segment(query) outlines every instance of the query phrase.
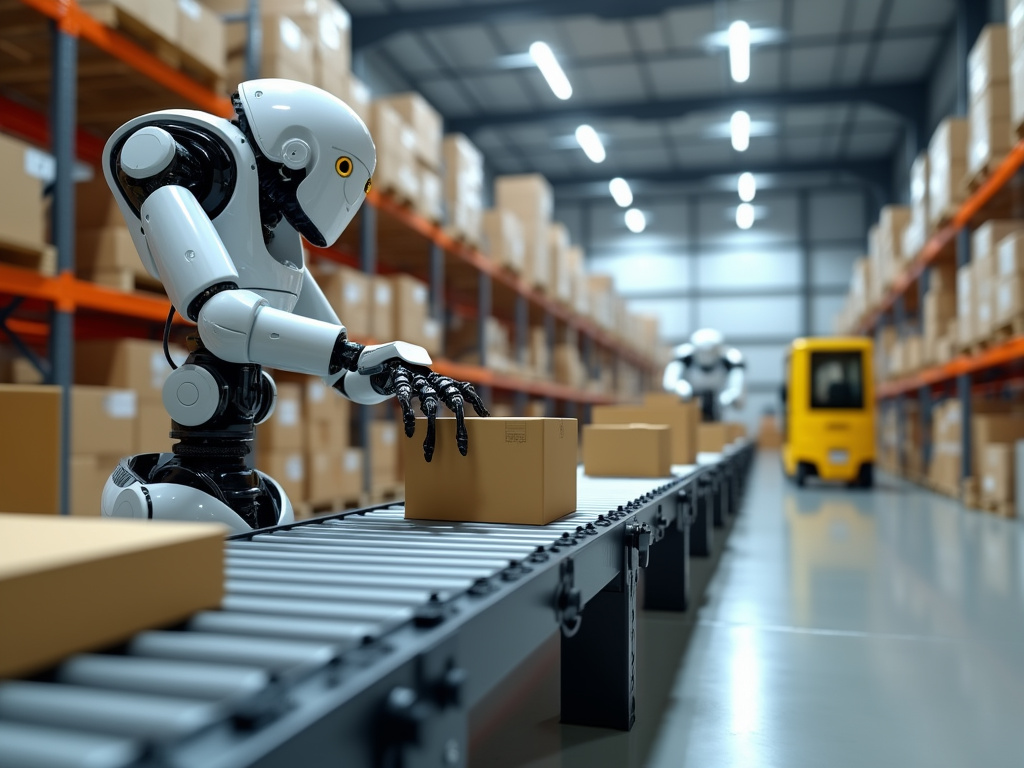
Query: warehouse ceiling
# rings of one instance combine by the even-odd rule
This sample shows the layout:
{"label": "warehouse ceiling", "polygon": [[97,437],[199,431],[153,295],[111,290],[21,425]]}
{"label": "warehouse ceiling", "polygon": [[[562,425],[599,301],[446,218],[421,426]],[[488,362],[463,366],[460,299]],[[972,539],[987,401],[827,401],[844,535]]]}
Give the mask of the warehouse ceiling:
{"label": "warehouse ceiling", "polygon": [[[353,15],[354,49],[424,94],[446,118],[446,129],[469,133],[497,173],[541,171],[558,184],[620,176],[659,179],[746,170],[823,169],[891,158],[908,124],[922,130],[926,82],[953,22],[955,0],[675,0],[460,0],[345,0]],[[730,76],[726,30],[734,20],[745,20],[751,27],[751,75],[746,83],[735,83]],[[527,52],[535,40],[548,43],[572,84],[573,96],[565,102],[555,97]],[[573,137],[581,123],[593,124],[608,151],[601,165],[590,162]],[[738,108],[751,114],[750,149],[740,153],[730,146],[729,117]]]}

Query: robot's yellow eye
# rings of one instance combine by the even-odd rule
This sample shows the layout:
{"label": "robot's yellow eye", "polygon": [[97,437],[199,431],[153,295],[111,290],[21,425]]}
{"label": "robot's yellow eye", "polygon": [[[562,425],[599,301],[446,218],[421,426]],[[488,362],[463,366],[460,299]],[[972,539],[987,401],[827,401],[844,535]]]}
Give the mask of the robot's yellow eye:
{"label": "robot's yellow eye", "polygon": [[341,156],[336,162],[336,170],[339,175],[346,178],[351,175],[353,168],[352,160],[346,156]]}
{"label": "robot's yellow eye", "polygon": [[372,179],[368,178],[364,186],[364,194],[367,194],[370,190],[372,186]]}

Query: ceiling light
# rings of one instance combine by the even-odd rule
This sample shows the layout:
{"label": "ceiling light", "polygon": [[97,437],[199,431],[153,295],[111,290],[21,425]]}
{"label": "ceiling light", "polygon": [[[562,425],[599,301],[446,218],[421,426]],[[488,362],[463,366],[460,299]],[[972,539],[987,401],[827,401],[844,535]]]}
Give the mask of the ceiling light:
{"label": "ceiling light", "polygon": [[731,116],[730,125],[731,142],[734,149],[741,152],[746,150],[749,146],[751,121],[749,114],[744,111],[737,111]]}
{"label": "ceiling light", "polygon": [[542,42],[534,42],[529,49],[530,54],[545,79],[553,92],[560,100],[568,100],[572,94],[572,87],[549,46]]}
{"label": "ceiling light", "polygon": [[731,77],[734,81],[739,83],[746,82],[750,77],[750,27],[745,21],[735,21],[730,26],[728,32],[728,39]]}
{"label": "ceiling light", "polygon": [[738,193],[741,200],[746,203],[750,203],[754,199],[756,192],[756,181],[752,173],[744,172],[739,176],[738,183]]}
{"label": "ceiling light", "polygon": [[745,230],[750,229],[754,221],[755,213],[753,206],[747,202],[743,202],[737,206],[736,213],[736,223],[739,228]]}
{"label": "ceiling light", "polygon": [[577,141],[590,160],[595,163],[599,163],[603,162],[606,156],[605,148],[595,130],[590,125],[581,125],[576,129],[575,136]]}
{"label": "ceiling light", "polygon": [[631,232],[639,234],[646,228],[646,218],[642,211],[632,208],[625,212],[625,222],[627,227]]}
{"label": "ceiling light", "polygon": [[622,178],[617,177],[611,180],[609,184],[609,189],[612,196],[617,205],[625,208],[630,206],[633,200],[633,196],[628,183]]}

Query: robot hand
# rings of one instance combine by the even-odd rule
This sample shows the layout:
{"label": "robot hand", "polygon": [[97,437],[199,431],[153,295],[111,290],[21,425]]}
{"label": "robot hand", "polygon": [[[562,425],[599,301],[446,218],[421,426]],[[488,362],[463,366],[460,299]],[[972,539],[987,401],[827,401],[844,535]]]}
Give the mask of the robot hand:
{"label": "robot hand", "polygon": [[729,388],[720,393],[719,400],[722,408],[727,408],[731,406],[734,406],[738,408],[742,407],[742,394],[740,390],[731,388]]}
{"label": "robot hand", "polygon": [[448,407],[456,416],[456,436],[459,452],[465,456],[468,450],[468,435],[465,424],[465,401],[469,402],[479,416],[486,417],[489,413],[471,384],[440,375],[429,368],[430,357],[422,348],[401,342],[364,349],[359,357],[355,372],[369,378],[373,389],[383,395],[395,396],[402,410],[406,436],[413,437],[416,419],[412,404],[413,397],[419,397],[420,409],[427,418],[427,432],[423,445],[425,461],[431,461],[435,446],[435,423],[440,402]]}

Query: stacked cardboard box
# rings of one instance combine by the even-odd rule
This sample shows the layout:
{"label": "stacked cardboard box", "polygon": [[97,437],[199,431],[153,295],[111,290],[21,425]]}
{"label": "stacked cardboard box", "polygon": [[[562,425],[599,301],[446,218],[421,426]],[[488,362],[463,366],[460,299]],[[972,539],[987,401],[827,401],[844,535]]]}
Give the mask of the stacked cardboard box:
{"label": "stacked cardboard box", "polygon": [[1020,332],[1022,324],[1021,320],[1024,315],[1024,231],[1018,230],[1010,234],[998,243],[995,269],[996,273],[995,281],[994,322],[995,327],[1009,326],[1016,332]]}
{"label": "stacked cardboard box", "polygon": [[452,235],[473,245],[480,245],[482,235],[483,193],[484,174],[483,156],[467,137],[461,134],[450,134],[444,137],[443,149],[444,161],[444,199],[447,210],[447,220],[448,230]]}
{"label": "stacked cardboard box", "polygon": [[354,75],[350,74],[347,80],[347,86],[345,92],[340,96],[364,122],[368,127],[372,122],[372,97],[369,87]]}
{"label": "stacked cardboard box", "polygon": [[553,357],[554,380],[558,383],[579,389],[583,388],[587,381],[587,375],[577,343],[563,343],[555,346]]}
{"label": "stacked cardboard box", "polygon": [[6,513],[56,514],[60,512],[61,479],[59,473],[61,445],[61,388],[54,386],[0,384],[0,434],[7,436],[0,444],[0,511]]}
{"label": "stacked cardboard box", "polygon": [[442,347],[441,327],[439,321],[429,316],[429,290],[426,283],[408,275],[396,275],[391,278],[392,288],[393,333],[395,338],[424,347],[433,356],[440,355]]}
{"label": "stacked cardboard box", "polygon": [[[522,372],[516,363],[508,329],[500,321],[493,317],[487,317],[484,326],[484,346],[486,350],[486,366],[494,370],[509,372]],[[446,351],[449,358],[471,365],[481,364],[479,330],[476,320],[460,319],[449,324],[446,333]]]}
{"label": "stacked cardboard box", "polygon": [[929,223],[929,196],[928,192],[929,176],[929,162],[928,155],[925,150],[917,156],[911,166],[910,173],[910,218],[903,233],[902,249],[905,258],[913,260],[923,248],[932,232]]}
{"label": "stacked cardboard box", "polygon": [[304,447],[304,462],[306,473],[304,499],[314,503],[341,497],[358,500],[361,489],[361,480],[356,486],[344,485],[345,475],[341,470],[349,444],[349,425],[351,417],[351,403],[337,392],[326,386],[322,380],[314,377],[287,378],[302,387],[302,409],[305,436]]}
{"label": "stacked cardboard box", "polygon": [[179,42],[179,25],[177,8],[175,2],[162,2],[158,0],[79,0],[79,4],[86,13],[108,26],[116,28],[136,40],[154,48],[176,47]]}
{"label": "stacked cardboard box", "polygon": [[871,305],[869,294],[870,280],[870,264],[868,256],[858,258],[854,263],[851,279],[850,295],[851,303],[851,324],[859,323],[863,316],[869,312]]}
{"label": "stacked cardboard box", "polygon": [[967,182],[986,175],[1011,149],[1009,82],[1010,75],[1007,29],[1003,24],[989,24],[984,27],[968,56],[969,129],[968,144]]}
{"label": "stacked cardboard box", "polygon": [[588,274],[587,278],[588,284],[589,303],[591,310],[591,316],[599,327],[608,330],[613,329],[614,319],[614,303],[615,293],[614,280],[610,275],[594,274]]}
{"label": "stacked cardboard box", "polygon": [[[223,78],[226,72],[227,62],[227,48],[226,27],[220,16],[204,4],[195,0],[177,0],[177,44],[184,58],[183,63],[184,69],[198,71],[201,75],[207,73],[217,78]],[[232,88],[236,85],[232,83],[228,86]]]}
{"label": "stacked cardboard box", "polygon": [[526,242],[522,225],[517,215],[509,210],[498,208],[485,211],[482,216],[483,234],[483,252],[499,264],[518,274],[525,274],[526,264]]}
{"label": "stacked cardboard box", "polygon": [[396,338],[395,333],[393,310],[393,297],[394,293],[391,279],[385,276],[375,276],[370,279],[370,311],[369,334],[379,343],[385,343]]}
{"label": "stacked cardboard box", "polygon": [[640,406],[595,406],[592,410],[592,421],[596,424],[667,424],[672,432],[672,464],[677,465],[688,465],[696,462],[699,413],[695,402],[683,403],[675,395],[664,393],[653,393],[645,396],[644,404]]}
{"label": "stacked cardboard box", "polygon": [[546,290],[550,274],[548,262],[548,226],[551,221],[553,205],[553,192],[546,179],[540,173],[511,176],[500,176],[495,181],[495,207],[510,211],[517,216],[522,227],[525,246],[525,260],[523,274],[528,284]]}
{"label": "stacked cardboard box", "polygon": [[309,475],[306,465],[307,434],[303,408],[303,386],[297,381],[282,380],[276,382],[277,390],[276,406],[271,418],[256,427],[256,466],[274,478],[282,487],[293,502],[301,502],[307,498],[307,479]]}
{"label": "stacked cardboard box", "polygon": [[930,464],[928,469],[929,483],[933,488],[950,496],[958,497],[960,492],[959,479],[961,475],[962,431],[962,414],[959,400],[949,399],[933,406],[932,415],[932,444]]}
{"label": "stacked cardboard box", "polygon": [[1006,16],[1008,25],[1007,44],[1010,62],[1010,128],[1012,137],[1016,138],[1019,128],[1024,122],[1024,0],[1006,0]]}
{"label": "stacked cardboard box", "polygon": [[346,328],[350,337],[368,336],[370,332],[371,279],[365,272],[328,262],[317,266],[313,274],[319,286],[341,322]]}
{"label": "stacked cardboard box", "polygon": [[529,366],[534,375],[542,379],[548,378],[552,375],[551,362],[551,353],[549,348],[546,330],[542,327],[534,327],[530,333]]}
{"label": "stacked cardboard box", "polygon": [[929,209],[929,227],[936,228],[950,220],[965,197],[961,183],[966,172],[968,127],[965,118],[947,117],[939,125],[934,132],[928,149],[929,167],[928,201]]}
{"label": "stacked cardboard box", "polygon": [[573,289],[570,258],[568,252],[571,246],[568,229],[560,222],[555,222],[549,225],[548,236],[549,283],[549,292],[554,299],[567,306],[571,304]]}
{"label": "stacked cardboard box", "polygon": [[587,277],[585,269],[585,255],[581,246],[570,246],[567,255],[569,267],[572,295],[572,308],[579,317],[586,317],[590,315],[591,311]]}
{"label": "stacked cardboard box", "polygon": [[977,228],[972,235],[972,265],[971,274],[974,316],[971,322],[972,341],[977,342],[989,338],[994,330],[997,293],[997,286],[994,278],[998,271],[996,248],[997,244],[1009,235],[1024,228],[1024,221],[1010,220],[990,220]]}
{"label": "stacked cardboard box", "polygon": [[875,279],[872,285],[872,299],[875,304],[881,302],[884,292],[891,287],[894,281],[903,268],[905,261],[903,251],[903,233],[910,219],[910,208],[903,206],[888,205],[882,208],[878,224],[870,230],[868,241],[871,272]]}
{"label": "stacked cardboard box", "polygon": [[45,226],[45,210],[43,196],[43,181],[30,171],[35,165],[32,156],[40,154],[28,145],[14,138],[0,134],[0,169],[5,185],[17,193],[5,195],[4,203],[0,208],[0,244],[35,250],[43,250]]}
{"label": "stacked cardboard box", "polygon": [[970,347],[973,343],[976,336],[974,331],[976,314],[975,310],[974,285],[973,275],[975,263],[969,263],[959,267],[957,271],[957,333],[958,349],[962,350]]}
{"label": "stacked cardboard box", "polygon": [[[70,512],[77,515],[101,515],[100,500],[104,484],[121,457],[132,454],[136,436],[139,414],[138,398],[134,390],[99,386],[73,386],[71,394],[71,456],[70,463],[71,481]],[[169,430],[169,418],[164,414],[164,431]]]}
{"label": "stacked cardboard box", "polygon": [[377,165],[373,177],[373,182],[377,189],[394,195],[403,202],[416,205],[419,199],[420,183],[416,154],[417,140],[414,128],[404,120],[393,104],[377,98],[371,104],[371,120],[368,126],[374,141],[377,153]]}
{"label": "stacked cardboard box", "polygon": [[400,480],[399,465],[399,453],[401,446],[399,441],[400,425],[395,421],[373,420],[370,427],[371,493],[379,493],[391,490]]}
{"label": "stacked cardboard box", "polygon": [[[411,146],[407,148],[411,153],[411,172],[415,177],[416,190],[412,202],[419,213],[434,222],[441,222],[444,217],[444,193],[440,173],[443,157],[442,135],[443,137],[442,116],[418,93],[410,92],[378,99],[374,105],[387,105],[396,112],[402,122],[411,132]],[[379,167],[381,149],[378,143],[378,163]],[[410,136],[406,133],[401,140],[408,141]]]}
{"label": "stacked cardboard box", "polygon": [[924,296],[922,309],[923,321],[923,361],[927,364],[936,364],[940,357],[938,348],[943,338],[956,328],[957,297],[956,288],[956,271],[949,263],[931,265],[929,270],[928,289]]}

